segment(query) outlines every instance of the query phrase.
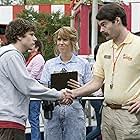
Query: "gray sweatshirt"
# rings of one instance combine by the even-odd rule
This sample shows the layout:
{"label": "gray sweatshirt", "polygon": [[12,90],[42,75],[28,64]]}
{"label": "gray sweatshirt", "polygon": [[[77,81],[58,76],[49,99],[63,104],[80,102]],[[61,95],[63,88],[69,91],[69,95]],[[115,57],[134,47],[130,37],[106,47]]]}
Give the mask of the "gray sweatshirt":
{"label": "gray sweatshirt", "polygon": [[28,71],[27,73],[24,57],[12,44],[8,45],[0,48],[0,121],[9,121],[19,123],[25,126],[26,121],[28,116],[28,109],[30,98],[31,97],[37,98],[45,100],[56,100],[60,97],[61,93],[60,92],[55,90],[56,89],[51,89],[47,88],[42,85],[37,81],[29,76]]}

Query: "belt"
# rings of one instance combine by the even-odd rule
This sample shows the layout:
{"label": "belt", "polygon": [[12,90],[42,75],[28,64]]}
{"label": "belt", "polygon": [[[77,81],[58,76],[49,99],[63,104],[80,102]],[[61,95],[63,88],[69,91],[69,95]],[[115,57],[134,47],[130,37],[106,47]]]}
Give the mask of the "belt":
{"label": "belt", "polygon": [[122,105],[120,104],[110,104],[106,103],[106,106],[110,107],[112,109],[122,109]]}
{"label": "belt", "polygon": [[[55,101],[54,103],[54,107],[58,105],[61,106],[61,105],[65,105],[66,104],[61,104],[61,102],[59,101]],[[81,104],[81,99],[76,100]]]}

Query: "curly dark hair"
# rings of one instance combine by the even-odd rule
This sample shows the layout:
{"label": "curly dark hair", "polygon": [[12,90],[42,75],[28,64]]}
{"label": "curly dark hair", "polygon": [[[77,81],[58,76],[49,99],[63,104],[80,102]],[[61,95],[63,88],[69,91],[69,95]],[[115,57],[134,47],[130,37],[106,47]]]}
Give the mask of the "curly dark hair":
{"label": "curly dark hair", "polygon": [[6,28],[5,34],[7,41],[8,45],[10,43],[16,43],[18,38],[16,37],[24,37],[25,33],[27,33],[29,31],[34,31],[35,33],[35,27],[32,23],[27,20],[20,18],[18,18],[14,20],[9,23]]}
{"label": "curly dark hair", "polygon": [[99,10],[97,16],[96,14],[96,19],[100,21],[101,20],[108,20],[114,22],[114,20],[117,18],[115,17],[120,17],[121,20],[123,25],[126,27],[127,26],[127,22],[126,15],[125,11],[123,7],[117,3],[108,3],[110,4],[106,4],[102,6]]}

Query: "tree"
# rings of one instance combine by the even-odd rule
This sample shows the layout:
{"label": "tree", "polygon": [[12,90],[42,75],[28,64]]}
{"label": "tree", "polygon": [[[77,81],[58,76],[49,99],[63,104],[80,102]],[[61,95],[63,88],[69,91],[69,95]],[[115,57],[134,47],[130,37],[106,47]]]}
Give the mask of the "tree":
{"label": "tree", "polygon": [[35,24],[37,30],[36,31],[36,37],[42,41],[44,45],[44,54],[45,60],[47,60],[55,56],[53,51],[54,47],[53,39],[53,35],[55,31],[63,26],[70,26],[70,16],[61,15],[59,11],[55,13],[49,14],[39,13],[35,12],[32,8],[28,10],[25,10],[20,14],[17,16],[26,19]]}
{"label": "tree", "polygon": [[39,4],[44,3],[42,4],[46,3],[49,4],[47,3],[54,4],[59,4],[70,3],[70,0],[27,0],[27,4]]}

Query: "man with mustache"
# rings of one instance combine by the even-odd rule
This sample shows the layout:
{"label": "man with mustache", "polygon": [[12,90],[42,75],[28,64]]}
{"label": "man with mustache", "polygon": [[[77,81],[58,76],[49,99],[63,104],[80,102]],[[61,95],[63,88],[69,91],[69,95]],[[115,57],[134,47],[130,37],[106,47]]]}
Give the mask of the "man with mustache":
{"label": "man with mustache", "polygon": [[[104,98],[105,96],[104,104],[102,112],[102,132],[103,140],[140,140],[140,122],[139,124],[140,118],[140,102],[139,104],[140,96],[140,79],[139,81],[140,73],[140,44],[139,46],[140,41],[140,37],[133,34],[127,30],[127,23],[126,14],[123,8],[119,5],[115,3],[109,3],[111,4],[106,4],[100,8],[96,17],[98,23],[100,27],[100,32],[103,33],[108,41],[102,44],[101,45],[98,52],[95,66],[94,71],[94,78],[88,83],[82,87],[72,90],[67,90],[67,92],[71,92],[74,98],[75,97],[87,95],[96,91],[101,88],[104,81]],[[136,111],[136,114],[132,113]]]}

